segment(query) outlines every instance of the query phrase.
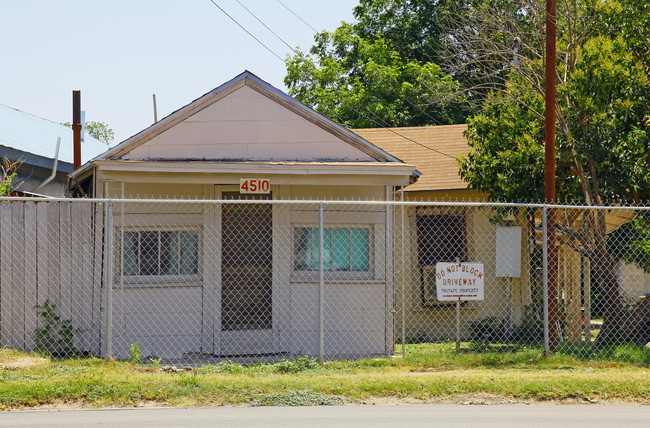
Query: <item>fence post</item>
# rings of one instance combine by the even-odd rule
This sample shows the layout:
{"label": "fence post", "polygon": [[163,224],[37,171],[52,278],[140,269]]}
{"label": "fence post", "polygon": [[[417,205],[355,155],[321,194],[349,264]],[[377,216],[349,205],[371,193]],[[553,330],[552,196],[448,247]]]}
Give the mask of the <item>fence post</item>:
{"label": "fence post", "polygon": [[106,273],[105,296],[105,329],[104,333],[105,355],[106,360],[112,358],[112,295],[113,273],[113,205],[112,201],[107,202],[106,225],[106,229],[105,233],[106,239]]}
{"label": "fence post", "polygon": [[324,306],[323,302],[324,286],[324,230],[324,211],[323,202],[319,202],[319,279],[318,300],[319,342],[319,362],[323,364],[324,356],[324,327],[323,310]]}
{"label": "fence post", "polygon": [[406,285],[406,279],[405,275],[406,269],[406,260],[405,256],[407,248],[406,243],[406,239],[404,223],[405,210],[404,201],[404,185],[401,188],[401,240],[401,263],[400,267],[401,273],[401,308],[402,312],[401,321],[401,330],[402,352],[402,358],[405,358],[406,353],[405,348],[406,314],[405,287]]}
{"label": "fence post", "polygon": [[550,354],[549,327],[549,306],[548,283],[548,243],[547,236],[548,232],[547,227],[547,207],[545,204],[542,209],[542,217],[543,239],[542,237],[543,245],[543,259],[542,257],[543,265],[543,317],[544,339],[544,354],[547,359]]}

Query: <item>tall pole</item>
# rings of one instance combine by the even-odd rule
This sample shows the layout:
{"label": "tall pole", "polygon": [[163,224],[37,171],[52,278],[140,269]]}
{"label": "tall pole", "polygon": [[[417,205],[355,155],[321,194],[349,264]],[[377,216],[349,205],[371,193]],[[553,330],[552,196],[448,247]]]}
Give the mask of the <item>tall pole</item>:
{"label": "tall pole", "polygon": [[324,360],[324,209],[323,202],[320,202],[319,207],[319,277],[318,300],[318,334],[319,338],[318,345],[318,350],[319,354],[318,361],[322,364]]}
{"label": "tall pole", "polygon": [[81,127],[82,129],[81,120],[81,95],[79,90],[73,90],[73,119],[72,123],[73,135],[73,168],[74,170],[78,169],[81,165]]}
{"label": "tall pole", "polygon": [[[556,31],[557,17],[556,0],[546,0],[546,51],[545,74],[545,204],[555,204],[555,134],[556,76]],[[547,210],[547,230],[548,272],[547,278],[549,330],[549,348],[551,352],[555,351],[557,343],[557,325],[556,304],[557,298],[556,285],[558,273],[557,252],[555,242],[555,213],[552,207]]]}
{"label": "tall pole", "polygon": [[[112,299],[113,277],[113,253],[114,249],[113,244],[113,204],[110,200],[106,206],[106,245],[105,249],[106,261],[105,305],[104,310],[105,321],[104,330],[104,357],[108,359],[112,358],[112,320],[113,310]],[[104,196],[106,197],[106,192]]]}

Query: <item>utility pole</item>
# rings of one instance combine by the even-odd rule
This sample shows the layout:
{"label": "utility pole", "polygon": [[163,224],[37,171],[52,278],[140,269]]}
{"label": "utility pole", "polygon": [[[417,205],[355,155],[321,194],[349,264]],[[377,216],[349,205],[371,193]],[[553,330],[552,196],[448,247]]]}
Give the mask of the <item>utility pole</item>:
{"label": "utility pole", "polygon": [[74,170],[78,169],[81,165],[81,127],[82,129],[81,120],[81,94],[79,90],[73,90],[73,119],[72,123],[73,135],[73,168]]}
{"label": "utility pole", "polygon": [[[556,0],[546,0],[546,46],[545,79],[545,204],[555,204],[555,141],[556,69],[556,35],[557,15]],[[553,208],[548,208],[547,217],[547,246],[548,250],[547,263],[548,274],[547,276],[549,333],[549,351],[554,352],[557,346],[558,336],[556,305],[557,299],[557,283],[558,273],[557,252],[555,238],[555,213]]]}

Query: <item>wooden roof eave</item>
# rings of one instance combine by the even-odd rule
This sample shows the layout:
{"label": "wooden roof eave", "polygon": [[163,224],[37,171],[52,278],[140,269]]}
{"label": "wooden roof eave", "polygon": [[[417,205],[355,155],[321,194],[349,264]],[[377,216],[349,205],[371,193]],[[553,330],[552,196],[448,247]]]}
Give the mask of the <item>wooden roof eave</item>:
{"label": "wooden roof eave", "polygon": [[[420,174],[413,165],[394,162],[296,162],[290,161],[284,162],[272,161],[266,162],[262,161],[232,162],[208,161],[153,161],[111,160],[95,160],[90,163],[105,171],[158,172],[167,172],[218,173],[257,174],[261,173],[278,174],[362,174],[385,175],[398,175],[416,177]],[[191,165],[191,169],[187,167]]]}

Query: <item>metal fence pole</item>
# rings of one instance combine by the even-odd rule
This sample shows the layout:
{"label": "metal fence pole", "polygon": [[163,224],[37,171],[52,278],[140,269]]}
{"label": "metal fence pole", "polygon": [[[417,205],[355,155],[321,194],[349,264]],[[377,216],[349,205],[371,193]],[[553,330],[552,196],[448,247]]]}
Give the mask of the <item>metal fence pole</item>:
{"label": "metal fence pole", "polygon": [[406,261],[405,257],[406,251],[406,240],[404,220],[405,213],[404,198],[404,186],[402,186],[401,191],[401,245],[401,267],[400,265],[401,273],[401,308],[402,312],[401,327],[402,353],[402,357],[404,358],[406,354],[405,347],[405,335],[406,327],[405,323],[406,311],[405,290],[406,284],[405,271]]}
{"label": "metal fence pole", "polygon": [[322,363],[324,359],[324,327],[323,310],[324,306],[323,302],[324,286],[324,210],[323,203],[320,201],[319,208],[319,279],[318,300],[319,308],[318,306],[319,334],[319,362]]}
{"label": "metal fence pole", "polygon": [[113,205],[112,201],[107,202],[106,225],[106,229],[105,233],[106,239],[106,273],[105,296],[105,329],[104,333],[105,353],[105,358],[108,359],[112,357],[112,296],[113,274]]}
{"label": "metal fence pole", "polygon": [[548,283],[548,245],[547,236],[548,232],[547,227],[547,208],[545,205],[542,209],[543,245],[543,317],[544,339],[544,354],[547,359],[550,354],[549,325],[549,306]]}

